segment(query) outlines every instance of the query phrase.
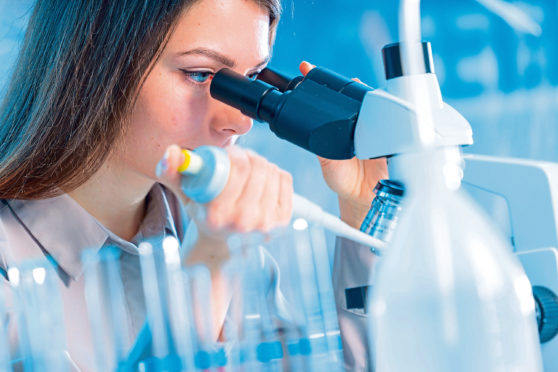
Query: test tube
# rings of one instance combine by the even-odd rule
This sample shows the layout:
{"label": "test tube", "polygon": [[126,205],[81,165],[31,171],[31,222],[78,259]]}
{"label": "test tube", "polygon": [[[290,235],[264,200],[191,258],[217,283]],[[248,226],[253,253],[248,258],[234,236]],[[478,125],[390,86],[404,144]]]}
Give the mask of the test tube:
{"label": "test tube", "polygon": [[271,254],[277,259],[282,275],[281,289],[288,302],[290,310],[290,316],[298,329],[291,327],[288,336],[288,359],[291,370],[304,370],[311,371],[330,370],[335,371],[342,370],[343,363],[339,329],[335,308],[329,259],[323,228],[308,223],[305,219],[298,218],[293,220],[292,224],[268,244]]}
{"label": "test tube", "polygon": [[94,344],[94,350],[98,371],[128,371],[130,367],[127,363],[128,351],[131,346],[128,326],[129,320],[126,310],[126,303],[119,262],[120,253],[118,247],[104,247],[101,251],[93,250],[86,250],[83,255],[85,282],[85,295]]}
{"label": "test tube", "polygon": [[170,331],[168,301],[168,295],[165,280],[160,280],[165,278],[166,274],[166,267],[164,250],[160,247],[154,247],[152,243],[146,241],[139,244],[142,281],[146,300],[147,320],[147,324],[151,333],[151,355],[140,363],[140,368],[144,369],[175,370],[180,370],[180,360],[176,354],[172,337]]}
{"label": "test tube", "polygon": [[59,279],[51,264],[45,260],[34,260],[22,262],[10,267],[8,271],[9,280],[12,287],[16,324],[18,334],[21,359],[13,362],[11,366],[28,371],[67,371],[70,363],[67,357],[67,352],[62,304],[59,287]]}
{"label": "test tube", "polygon": [[212,304],[210,296],[212,286],[211,273],[207,267],[200,265],[196,265],[187,268],[186,272],[189,279],[192,304],[198,340],[198,348],[195,357],[196,369],[207,371],[217,371],[226,367],[230,361],[226,352],[224,344],[215,339],[212,315]]}
{"label": "test tube", "polygon": [[294,275],[298,275],[300,283],[300,290],[299,294],[304,311],[305,319],[304,334],[300,341],[299,348],[300,353],[305,356],[305,358],[308,370],[313,371],[323,370],[327,368],[329,363],[328,356],[329,351],[325,333],[325,326],[323,320],[323,310],[320,303],[320,297],[316,283],[316,277],[310,237],[308,231],[308,223],[304,224],[299,220],[295,220],[293,229],[294,249],[293,253],[297,258],[297,264]]}
{"label": "test tube", "polygon": [[328,253],[324,230],[314,225],[310,225],[309,230],[313,259],[315,274],[315,281],[319,295],[319,300],[322,311],[327,347],[329,354],[329,371],[344,371],[344,363],[341,338],[332,283],[331,265]]}
{"label": "test tube", "polygon": [[195,331],[192,308],[191,294],[187,285],[189,281],[186,273],[182,268],[179,250],[179,242],[173,237],[164,238],[163,245],[164,255],[167,268],[166,273],[166,287],[168,290],[169,312],[169,328],[176,347],[176,352],[180,361],[182,370],[187,370],[191,371],[195,370],[195,354],[197,350],[197,336]]}

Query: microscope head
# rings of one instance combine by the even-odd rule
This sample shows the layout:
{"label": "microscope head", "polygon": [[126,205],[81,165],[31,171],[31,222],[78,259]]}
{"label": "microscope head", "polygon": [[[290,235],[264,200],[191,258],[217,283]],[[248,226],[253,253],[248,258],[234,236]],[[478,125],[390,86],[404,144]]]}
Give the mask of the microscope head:
{"label": "microscope head", "polygon": [[320,156],[331,159],[349,159],[355,156],[353,139],[355,127],[362,100],[371,88],[343,77],[331,71],[321,68],[315,68],[308,73],[306,77],[300,76],[290,79],[270,69],[264,69],[257,80],[252,80],[227,69],[220,70],[213,78],[210,89],[212,97],[236,108],[246,115],[256,120],[269,123],[270,129],[278,136]]}
{"label": "microscope head", "polygon": [[372,88],[320,67],[314,68],[305,76],[298,76],[292,79],[270,69],[264,69],[259,75],[257,80],[252,80],[229,69],[221,69],[213,78],[210,89],[212,97],[236,108],[246,115],[256,120],[269,123],[270,128],[277,136],[320,156],[331,159],[349,159],[355,156],[364,159],[395,155],[400,153],[416,151],[422,147],[416,112],[417,108],[411,104],[414,100],[406,95],[409,85],[420,85],[419,90],[433,107],[437,146],[472,145],[472,132],[469,124],[458,112],[442,101],[439,85],[434,73],[430,43],[422,43],[421,47],[424,57],[424,69],[409,76],[399,44],[389,44],[383,51],[387,82],[385,90]]}

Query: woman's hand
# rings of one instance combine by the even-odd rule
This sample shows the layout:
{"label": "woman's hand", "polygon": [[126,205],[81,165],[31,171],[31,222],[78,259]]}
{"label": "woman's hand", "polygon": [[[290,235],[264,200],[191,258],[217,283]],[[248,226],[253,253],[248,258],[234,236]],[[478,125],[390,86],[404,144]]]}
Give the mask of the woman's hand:
{"label": "woman's hand", "polygon": [[[388,178],[387,166],[385,158],[364,160],[354,158],[346,160],[331,160],[319,157],[323,175],[326,182],[331,189],[338,194],[341,218],[346,222],[355,228],[359,228],[365,216],[369,209],[374,196],[373,189],[378,181],[382,179]],[[305,76],[314,66],[307,62],[302,62],[299,69]]]}
{"label": "woman's hand", "polygon": [[[205,213],[202,221],[196,221],[201,230],[211,237],[236,232],[248,232],[255,231],[268,232],[277,227],[286,225],[290,219],[292,211],[292,201],[293,193],[292,178],[290,174],[251,151],[234,146],[226,147],[231,164],[229,179],[223,191],[212,201],[204,205]],[[164,162],[166,168],[160,175],[160,180],[182,198],[184,204],[188,205],[190,201],[183,193],[180,186],[181,175],[176,171],[185,158],[179,147],[174,145],[167,149]]]}

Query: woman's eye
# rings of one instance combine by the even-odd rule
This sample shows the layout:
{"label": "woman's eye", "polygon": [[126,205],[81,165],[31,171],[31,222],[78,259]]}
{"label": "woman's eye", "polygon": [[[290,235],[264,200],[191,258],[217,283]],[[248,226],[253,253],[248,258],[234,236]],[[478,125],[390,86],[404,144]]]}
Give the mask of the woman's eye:
{"label": "woman's eye", "polygon": [[200,84],[202,84],[208,81],[214,74],[214,73],[207,71],[192,71],[182,70],[183,73],[191,80],[195,83]]}

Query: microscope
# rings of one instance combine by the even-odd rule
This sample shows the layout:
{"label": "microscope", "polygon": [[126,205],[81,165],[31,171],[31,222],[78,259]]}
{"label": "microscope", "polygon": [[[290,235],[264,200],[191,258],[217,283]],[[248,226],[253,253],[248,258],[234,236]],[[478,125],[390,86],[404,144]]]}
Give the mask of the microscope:
{"label": "microscope", "polygon": [[[402,155],[420,151],[423,140],[418,123],[419,118],[416,109],[410,102],[416,102],[416,97],[408,96],[414,89],[407,89],[411,84],[427,97],[435,132],[434,147],[457,148],[473,144],[472,130],[466,119],[452,107],[443,101],[434,69],[430,44],[424,41],[418,47],[422,52],[421,71],[411,75],[402,55],[401,43],[387,45],[382,51],[387,83],[384,89],[373,89],[323,68],[315,68],[306,75],[291,79],[270,69],[264,69],[255,81],[224,68],[215,75],[210,90],[213,97],[238,109],[246,115],[261,122],[267,122],[270,128],[277,136],[320,156],[331,159],[349,159],[355,156],[360,159],[387,157],[390,180],[382,180],[376,188],[376,199],[361,229],[379,239],[388,239],[399,214],[405,212],[398,203],[404,198],[404,176]],[[512,244],[531,282],[537,310],[537,320],[545,371],[551,371],[558,366],[558,252],[557,198],[558,186],[558,165],[554,164],[471,155],[466,155],[463,182],[466,190],[474,190],[473,194],[492,193],[504,198],[508,207]],[[383,203],[390,197],[391,206]]]}

